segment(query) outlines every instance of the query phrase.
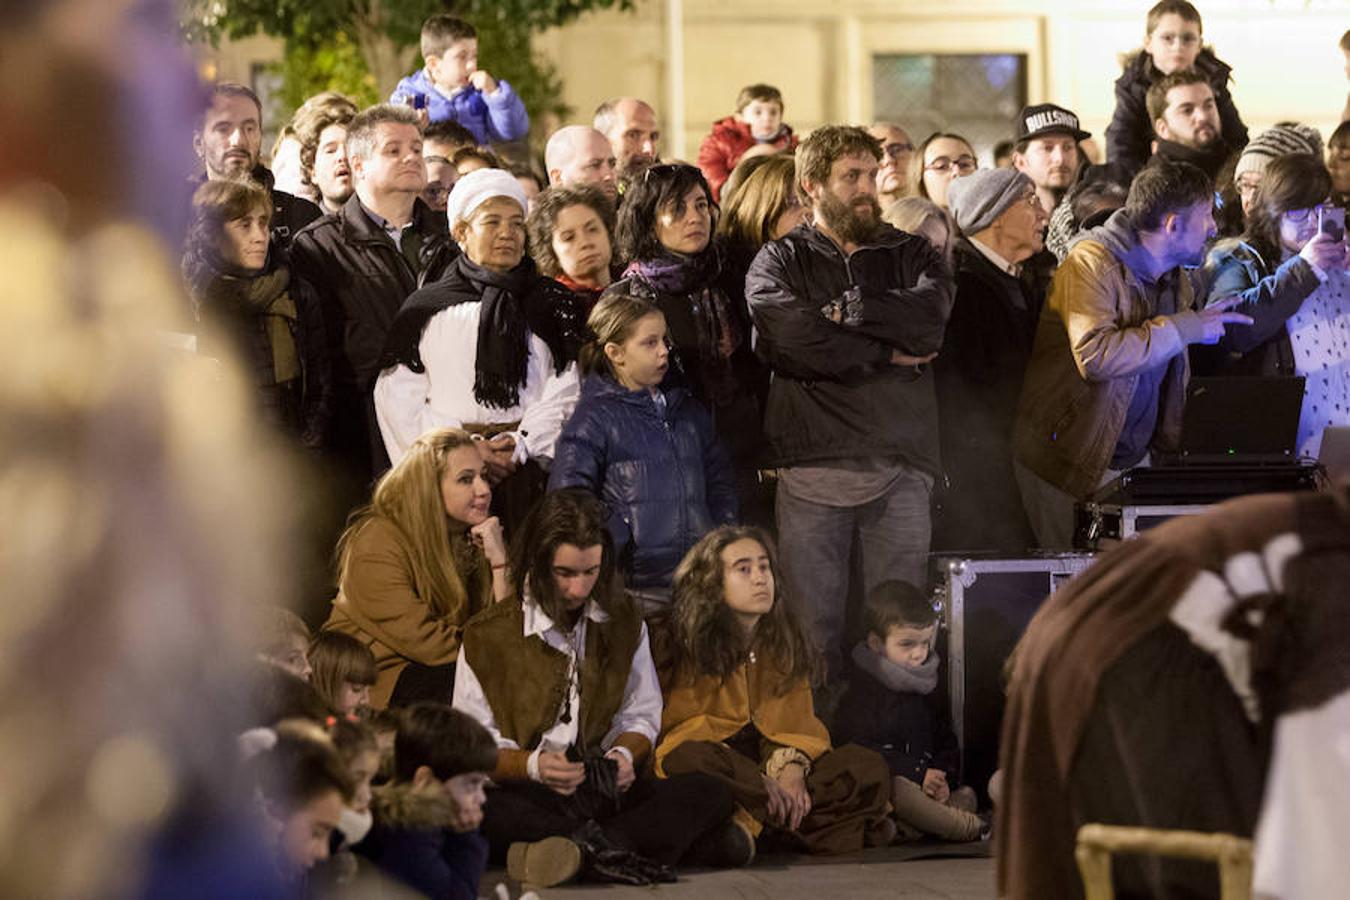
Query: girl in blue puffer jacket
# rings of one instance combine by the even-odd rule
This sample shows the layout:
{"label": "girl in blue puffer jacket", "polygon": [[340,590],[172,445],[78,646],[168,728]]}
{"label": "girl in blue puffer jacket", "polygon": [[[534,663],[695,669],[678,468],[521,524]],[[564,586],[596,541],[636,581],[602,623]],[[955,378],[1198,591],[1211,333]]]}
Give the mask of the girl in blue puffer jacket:
{"label": "girl in blue puffer jacket", "polygon": [[592,490],[604,500],[609,510],[609,525],[628,590],[648,617],[668,608],[673,572],[685,553],[711,528],[737,521],[734,471],[717,439],[709,413],[670,370],[665,317],[652,302],[621,293],[611,293],[600,299],[587,320],[593,338],[580,352],[580,368],[585,379],[579,401],[558,442],[549,480],[549,490],[580,486]]}

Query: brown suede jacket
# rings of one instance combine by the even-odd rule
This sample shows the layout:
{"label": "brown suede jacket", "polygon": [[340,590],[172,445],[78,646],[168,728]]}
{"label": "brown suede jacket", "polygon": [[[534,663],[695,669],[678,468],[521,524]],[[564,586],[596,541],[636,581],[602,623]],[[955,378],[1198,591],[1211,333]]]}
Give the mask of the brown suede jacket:
{"label": "brown suede jacket", "polygon": [[[1151,284],[1140,279],[1117,253],[1138,251],[1137,237],[1122,212],[1075,244],[1057,271],[1039,322],[1013,435],[1014,458],[1044,480],[1078,498],[1086,498],[1099,486],[1119,440],[1140,374],[1164,366],[1157,425],[1151,444],[1156,449],[1172,449],[1179,438],[1185,389],[1189,374],[1185,347],[1200,338],[1202,326],[1195,311],[1197,294],[1189,274],[1177,267]],[[1160,314],[1163,309],[1175,309],[1176,313]]]}
{"label": "brown suede jacket", "polygon": [[438,612],[415,583],[410,543],[392,521],[374,516],[356,533],[348,569],[343,573],[330,617],[323,627],[348,634],[368,645],[376,658],[377,680],[371,691],[371,705],[377,709],[386,707],[400,675],[410,661],[429,666],[450,664],[457,660],[463,627],[474,611],[491,603],[491,582],[486,560],[477,554],[478,571],[465,578],[468,595],[460,607],[444,615]]}

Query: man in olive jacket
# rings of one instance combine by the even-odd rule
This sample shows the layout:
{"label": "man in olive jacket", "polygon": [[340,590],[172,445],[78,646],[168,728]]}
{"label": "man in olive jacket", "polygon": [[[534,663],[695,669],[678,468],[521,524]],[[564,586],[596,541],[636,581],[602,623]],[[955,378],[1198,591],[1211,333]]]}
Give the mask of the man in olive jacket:
{"label": "man in olive jacket", "polygon": [[1058,269],[1039,324],[1024,383],[1013,440],[1016,476],[1027,514],[1042,549],[1063,549],[1072,544],[1074,505],[1125,469],[1147,464],[1150,449],[1176,449],[1189,370],[1185,350],[1190,343],[1217,343],[1229,322],[1251,323],[1250,317],[1229,311],[1237,300],[1195,310],[1197,294],[1189,270],[1201,263],[1207,241],[1215,234],[1212,183],[1202,170],[1188,164],[1155,160],[1134,179],[1124,208],[1077,240]]}
{"label": "man in olive jacket", "polygon": [[848,595],[850,550],[856,533],[860,542],[865,590],[893,578],[924,586],[930,537],[929,498],[939,464],[937,406],[932,373],[924,366],[939,350],[955,290],[946,260],[926,240],[899,231],[882,222],[875,191],[881,144],[861,128],[833,126],[817,129],[799,148],[796,161],[799,186],[813,204],[814,221],[763,247],[747,275],[747,300],[757,333],[757,350],[772,370],[765,420],[768,462],[779,469],[777,513],[784,573],[796,611],[825,657],[831,679],[841,676],[844,609]]}

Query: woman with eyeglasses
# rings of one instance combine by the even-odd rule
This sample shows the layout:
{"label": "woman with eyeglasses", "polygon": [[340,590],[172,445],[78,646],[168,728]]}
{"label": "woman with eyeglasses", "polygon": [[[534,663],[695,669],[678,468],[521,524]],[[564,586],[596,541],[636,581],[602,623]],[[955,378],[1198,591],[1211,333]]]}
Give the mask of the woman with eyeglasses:
{"label": "woman with eyeglasses", "polygon": [[940,132],[932,134],[922,143],[912,157],[910,177],[910,195],[928,198],[943,209],[947,209],[947,187],[954,178],[969,174],[978,168],[978,161],[974,150],[969,142],[960,135]]}
{"label": "woman with eyeglasses", "polygon": [[1217,346],[1222,355],[1215,367],[1220,374],[1299,375],[1307,378],[1298,441],[1299,455],[1316,457],[1325,426],[1350,424],[1350,280],[1346,277],[1347,241],[1318,230],[1319,212],[1331,190],[1331,177],[1320,159],[1310,154],[1292,154],[1272,160],[1256,193],[1245,232],[1235,243],[1217,245],[1206,263],[1209,305],[1239,295],[1244,302],[1233,310],[1253,317],[1252,325],[1230,325]]}
{"label": "woman with eyeglasses", "polygon": [[745,271],[728,264],[725,239],[714,238],[718,214],[708,183],[696,166],[680,163],[654,165],[629,182],[619,213],[616,235],[619,256],[625,266],[623,278],[610,289],[649,301],[662,312],[667,323],[671,370],[713,415],[715,427],[733,462],[743,496],[750,491],[762,442],[759,438],[760,413],[757,387],[763,379],[762,369],[751,348],[749,319],[743,298]]}

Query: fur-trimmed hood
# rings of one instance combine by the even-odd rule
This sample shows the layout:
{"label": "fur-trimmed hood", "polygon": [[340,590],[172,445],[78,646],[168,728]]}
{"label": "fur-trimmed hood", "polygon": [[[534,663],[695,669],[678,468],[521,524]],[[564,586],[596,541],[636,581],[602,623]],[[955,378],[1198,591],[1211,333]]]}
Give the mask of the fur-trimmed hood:
{"label": "fur-trimmed hood", "polygon": [[371,808],[377,824],[394,829],[438,829],[451,827],[454,817],[454,808],[448,796],[415,791],[411,783],[398,783],[377,787],[372,792]]}

